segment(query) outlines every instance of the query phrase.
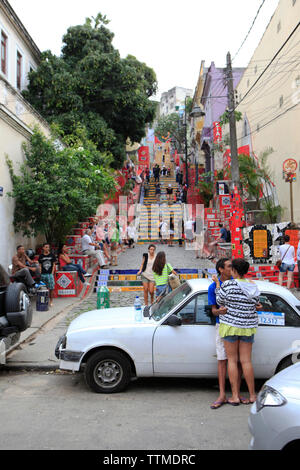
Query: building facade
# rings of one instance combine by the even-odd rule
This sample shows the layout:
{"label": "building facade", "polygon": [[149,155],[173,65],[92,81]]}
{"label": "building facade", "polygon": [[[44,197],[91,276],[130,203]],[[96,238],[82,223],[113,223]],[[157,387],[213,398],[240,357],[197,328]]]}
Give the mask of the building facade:
{"label": "building facade", "polygon": [[[226,73],[226,68],[217,68],[214,62],[212,62],[206,74],[201,100],[201,103],[204,109],[205,115],[201,139],[201,148],[205,154],[205,172],[213,171],[216,169],[222,169],[223,162],[222,155],[220,152],[214,149],[214,134],[216,127],[216,123],[219,123],[221,117],[225,112],[228,105],[228,95]],[[244,69],[242,68],[234,68],[233,73],[234,89],[241,79]]]}
{"label": "building facade", "polygon": [[177,86],[162,94],[160,102],[160,112],[159,110],[160,117],[164,116],[169,115],[176,112],[181,109],[184,110],[186,97],[193,97],[193,90],[180,87]]}
{"label": "building facade", "polygon": [[300,134],[298,128],[300,117],[300,60],[299,56],[300,30],[299,24],[300,12],[300,0],[279,0],[278,6],[246,69],[240,82],[237,87],[237,106],[236,110],[242,113],[242,119],[237,125],[238,146],[249,146],[250,153],[258,157],[268,148],[272,148],[273,152],[268,158],[268,164],[272,172],[272,178],[276,188],[279,202],[284,211],[282,220],[291,221],[290,186],[283,177],[283,163],[290,158],[296,161],[295,176],[296,180],[293,184],[294,212],[294,222],[300,222],[300,206],[295,203],[300,197],[299,171],[300,157]]}
{"label": "building facade", "polygon": [[34,247],[35,242],[15,233],[13,224],[14,210],[14,200],[7,195],[13,189],[6,161],[7,156],[13,163],[14,169],[17,174],[19,166],[25,162],[22,146],[24,142],[29,141],[34,129],[37,125],[46,136],[50,137],[50,130],[46,122],[23,97],[21,93],[28,83],[27,76],[31,69],[35,69],[39,63],[40,51],[10,5],[6,0],[0,0],[0,23],[1,45],[0,90],[0,184],[2,196],[0,198],[0,224],[1,228],[0,247],[0,264],[7,268],[15,251],[17,244],[21,243],[29,248]]}

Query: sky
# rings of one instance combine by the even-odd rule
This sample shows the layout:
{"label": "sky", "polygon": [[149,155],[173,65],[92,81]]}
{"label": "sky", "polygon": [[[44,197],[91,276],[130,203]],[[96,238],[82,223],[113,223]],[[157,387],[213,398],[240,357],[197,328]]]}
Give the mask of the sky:
{"label": "sky", "polygon": [[[262,0],[154,0],[53,0],[49,1],[33,0],[9,0],[10,4],[41,51],[49,49],[56,55],[60,55],[62,44],[62,37],[70,26],[85,23],[85,18],[95,16],[100,12],[110,20],[108,27],[115,35],[113,42],[114,47],[119,50],[121,57],[126,57],[129,53],[155,70],[158,81],[158,90],[157,97],[158,101],[162,93],[176,86],[195,89],[197,82],[201,61],[204,60],[207,68],[213,60],[218,68],[226,66],[226,56],[229,51],[234,57],[250,28]],[[278,0],[266,0],[248,39],[232,64],[237,67],[247,66],[278,4]]]}

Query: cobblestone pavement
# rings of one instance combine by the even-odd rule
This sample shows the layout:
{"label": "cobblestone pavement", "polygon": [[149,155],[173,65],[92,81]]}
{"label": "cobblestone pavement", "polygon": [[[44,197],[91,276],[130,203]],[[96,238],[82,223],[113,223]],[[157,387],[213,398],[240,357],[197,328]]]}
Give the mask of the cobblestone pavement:
{"label": "cobblestone pavement", "polygon": [[[196,259],[196,254],[194,250],[191,250],[184,247],[180,248],[178,244],[171,247],[165,244],[158,244],[154,243],[156,246],[156,252],[165,251],[167,260],[174,268],[195,268],[199,269],[208,268],[213,268],[214,266],[210,261],[203,259]],[[119,255],[118,260],[118,266],[114,269],[139,269],[142,261],[142,256],[148,249],[149,244],[139,245],[136,244],[134,249],[127,249],[127,251]]]}

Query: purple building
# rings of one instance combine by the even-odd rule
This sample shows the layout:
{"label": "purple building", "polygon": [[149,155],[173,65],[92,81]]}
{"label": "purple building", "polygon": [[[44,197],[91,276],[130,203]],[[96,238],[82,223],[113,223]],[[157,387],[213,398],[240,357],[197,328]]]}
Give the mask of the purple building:
{"label": "purple building", "polygon": [[[205,154],[205,172],[214,171],[213,152],[213,123],[218,122],[228,106],[228,94],[226,76],[227,68],[216,68],[213,61],[206,74],[203,92],[201,100],[205,113],[204,125],[201,138],[201,148]],[[234,89],[237,86],[244,72],[245,68],[233,68],[233,75]]]}

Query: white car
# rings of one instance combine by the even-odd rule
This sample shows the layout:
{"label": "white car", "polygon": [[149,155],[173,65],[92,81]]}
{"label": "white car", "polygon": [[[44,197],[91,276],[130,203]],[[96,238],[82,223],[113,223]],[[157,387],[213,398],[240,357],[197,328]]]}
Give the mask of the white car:
{"label": "white car", "polygon": [[[66,333],[59,341],[56,348],[56,355],[60,360],[60,369],[80,372],[83,365],[86,380],[91,389],[99,393],[107,393],[118,392],[126,388],[132,378],[145,377],[217,377],[217,363],[215,345],[215,320],[208,305],[208,287],[212,281],[207,278],[188,281],[153,305],[144,309],[144,317],[142,322],[136,322],[134,307],[129,307],[90,311],[79,316],[72,322]],[[261,324],[256,335],[253,353],[253,363],[256,378],[267,378],[291,364],[293,354],[299,350],[300,326],[300,301],[286,289],[274,284],[258,281],[257,284],[261,292],[260,301],[264,309],[259,314]]]}
{"label": "white car", "polygon": [[252,406],[249,421],[249,428],[252,435],[250,446],[250,450],[299,450],[300,446],[300,364],[299,362],[277,374],[265,383],[257,397],[256,403]]}

